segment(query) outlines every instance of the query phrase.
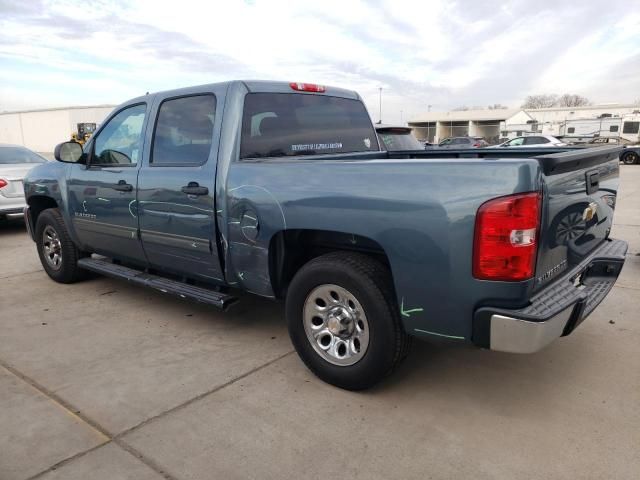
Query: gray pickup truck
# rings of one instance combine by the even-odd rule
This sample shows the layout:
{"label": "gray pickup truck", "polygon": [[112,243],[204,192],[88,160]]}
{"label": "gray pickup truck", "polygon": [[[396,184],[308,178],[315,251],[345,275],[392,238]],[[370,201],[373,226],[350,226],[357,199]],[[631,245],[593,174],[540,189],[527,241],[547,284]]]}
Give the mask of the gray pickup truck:
{"label": "gray pickup truck", "polygon": [[33,168],[24,181],[27,224],[46,273],[56,282],[73,283],[87,270],[118,278],[168,294],[226,309],[237,300],[233,292],[242,291],[286,301],[286,317],[292,342],[305,364],[323,380],[346,389],[366,389],[391,371],[406,357],[412,337],[438,339],[507,352],[531,353],[574,330],[607,295],[623,266],[627,244],[610,236],[619,178],[618,148],[576,149],[490,149],[388,152],[381,149],[372,122],[357,92],[311,84],[250,81],[232,81],[141,96],[118,106],[84,147],[70,141],[55,148],[56,161]]}

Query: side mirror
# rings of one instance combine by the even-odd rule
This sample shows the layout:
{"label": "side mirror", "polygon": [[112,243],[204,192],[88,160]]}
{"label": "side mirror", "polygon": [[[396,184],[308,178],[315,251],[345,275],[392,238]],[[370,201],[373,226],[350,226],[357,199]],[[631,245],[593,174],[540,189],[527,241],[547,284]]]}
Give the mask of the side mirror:
{"label": "side mirror", "polygon": [[82,163],[81,161],[83,158],[83,150],[81,145],[76,142],[70,141],[59,144],[55,147],[54,154],[55,159],[61,162],[70,163]]}

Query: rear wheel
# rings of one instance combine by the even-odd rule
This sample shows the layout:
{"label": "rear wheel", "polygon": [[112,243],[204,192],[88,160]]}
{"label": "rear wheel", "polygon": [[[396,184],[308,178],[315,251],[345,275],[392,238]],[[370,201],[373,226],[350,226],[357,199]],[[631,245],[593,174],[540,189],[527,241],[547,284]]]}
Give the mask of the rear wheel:
{"label": "rear wheel", "polygon": [[637,164],[639,159],[639,155],[635,152],[629,151],[631,152],[626,152],[622,157],[622,161],[623,163],[628,165]]}
{"label": "rear wheel", "polygon": [[72,283],[80,279],[84,273],[77,265],[78,259],[82,257],[82,253],[77,249],[70,238],[63,219],[58,209],[46,209],[38,216],[35,235],[38,253],[44,269],[50,278],[60,283]]}
{"label": "rear wheel", "polygon": [[309,369],[324,381],[345,389],[358,390],[370,387],[394,370],[406,356],[410,343],[410,338],[403,330],[388,269],[375,260],[365,255],[347,252],[335,252],[317,258],[304,265],[296,274],[287,292],[286,311],[290,337],[298,353]]}

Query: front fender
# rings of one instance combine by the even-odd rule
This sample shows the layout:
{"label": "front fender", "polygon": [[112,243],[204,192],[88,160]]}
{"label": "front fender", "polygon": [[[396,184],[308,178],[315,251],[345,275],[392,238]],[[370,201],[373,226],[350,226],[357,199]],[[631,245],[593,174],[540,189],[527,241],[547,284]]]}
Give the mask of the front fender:
{"label": "front fender", "polygon": [[45,164],[39,165],[29,171],[23,181],[26,201],[30,209],[29,217],[35,230],[37,218],[41,210],[33,207],[44,204],[43,200],[47,200],[55,202],[62,215],[70,235],[73,241],[77,243],[77,237],[73,228],[73,224],[69,215],[68,204],[67,176],[70,164],[58,162],[49,162]]}

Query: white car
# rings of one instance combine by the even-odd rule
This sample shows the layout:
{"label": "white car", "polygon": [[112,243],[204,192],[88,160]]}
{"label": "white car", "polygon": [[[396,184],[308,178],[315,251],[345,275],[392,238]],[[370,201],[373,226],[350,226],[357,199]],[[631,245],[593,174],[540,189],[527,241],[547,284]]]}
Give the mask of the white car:
{"label": "white car", "polygon": [[6,218],[9,215],[22,215],[23,209],[26,205],[23,187],[23,179],[27,172],[37,164],[46,163],[46,159],[26,148],[21,146],[0,144],[0,219]]}
{"label": "white car", "polygon": [[521,136],[507,141],[499,145],[499,147],[557,147],[566,146],[567,144],[552,136],[548,135],[534,135],[530,136]]}

